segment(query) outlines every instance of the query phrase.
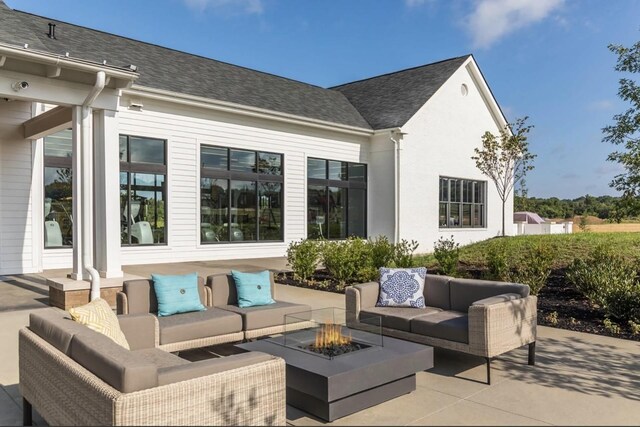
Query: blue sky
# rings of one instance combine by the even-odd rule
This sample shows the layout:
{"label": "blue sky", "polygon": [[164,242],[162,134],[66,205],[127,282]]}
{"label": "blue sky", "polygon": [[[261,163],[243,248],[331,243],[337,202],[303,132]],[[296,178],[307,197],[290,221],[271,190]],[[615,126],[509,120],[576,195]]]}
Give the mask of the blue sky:
{"label": "blue sky", "polygon": [[337,84],[469,53],[473,53],[509,121],[527,114],[535,128],[530,137],[531,149],[538,157],[527,181],[531,196],[571,198],[586,195],[616,194],[607,184],[620,169],[605,158],[614,147],[602,142],[601,128],[610,123],[613,115],[627,108],[616,96],[620,74],[614,72],[615,58],[605,47],[610,43],[631,44],[640,39],[640,2],[633,0],[332,0],[115,0],[106,1],[37,0],[5,0],[13,8],[142,40],[326,87]]}

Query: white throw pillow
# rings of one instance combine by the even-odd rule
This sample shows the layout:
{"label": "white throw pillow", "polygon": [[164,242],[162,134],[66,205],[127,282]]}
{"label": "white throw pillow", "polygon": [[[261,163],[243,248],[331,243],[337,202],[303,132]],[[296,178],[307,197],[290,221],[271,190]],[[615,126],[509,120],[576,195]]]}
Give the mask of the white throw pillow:
{"label": "white throw pillow", "polygon": [[427,269],[423,267],[416,268],[396,269],[385,268],[383,266],[380,270],[380,289],[379,298],[376,306],[381,307],[400,307],[425,308],[424,292],[424,288]]}

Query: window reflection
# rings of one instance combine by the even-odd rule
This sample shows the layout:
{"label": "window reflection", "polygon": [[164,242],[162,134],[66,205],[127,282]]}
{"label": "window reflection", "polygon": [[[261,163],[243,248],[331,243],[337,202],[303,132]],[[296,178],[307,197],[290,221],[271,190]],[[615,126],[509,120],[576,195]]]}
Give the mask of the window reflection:
{"label": "window reflection", "polygon": [[230,150],[230,171],[246,172],[250,173],[252,172],[256,172],[256,153],[251,151],[234,150]]}
{"label": "window reflection", "polygon": [[53,157],[72,158],[72,129],[67,129],[45,137],[44,140],[44,153],[45,157]]}
{"label": "window reflection", "polygon": [[59,247],[73,247],[72,191],[72,172],[70,168],[59,168],[45,167],[44,174],[44,245],[46,248]]}
{"label": "window reflection", "polygon": [[165,141],[163,140],[145,138],[135,137],[129,137],[129,144],[128,149],[130,157],[129,161],[133,163],[144,163],[165,164]]}
{"label": "window reflection", "polygon": [[355,189],[353,188],[348,190],[348,228],[350,236],[366,237],[366,191],[363,189]]}
{"label": "window reflection", "polygon": [[259,173],[263,174],[274,175],[282,175],[282,155],[278,154],[268,153],[258,153],[258,159]]}
{"label": "window reflection", "polygon": [[223,242],[229,240],[229,222],[228,209],[229,203],[228,184],[227,180],[206,178],[201,178],[201,242]]}
{"label": "window reflection", "polygon": [[217,169],[222,169],[226,170],[228,167],[228,158],[227,149],[223,148],[211,147],[202,147],[201,152],[201,166],[203,167]]}
{"label": "window reflection", "polygon": [[308,238],[321,239],[328,237],[327,230],[327,188],[323,186],[308,185],[308,218],[307,222],[308,230]]}
{"label": "window reflection", "polygon": [[231,237],[231,241],[257,240],[256,231],[256,186],[255,182],[249,181],[230,181],[231,205],[230,215]]}
{"label": "window reflection", "polygon": [[439,189],[440,187],[439,222],[439,227],[485,227],[484,206],[485,204],[484,195],[485,182],[462,179],[440,178]]}
{"label": "window reflection", "polygon": [[263,241],[274,240],[283,240],[282,227],[283,220],[282,215],[282,183],[276,183],[266,182],[259,184],[259,192],[258,196],[259,204],[259,240]]}

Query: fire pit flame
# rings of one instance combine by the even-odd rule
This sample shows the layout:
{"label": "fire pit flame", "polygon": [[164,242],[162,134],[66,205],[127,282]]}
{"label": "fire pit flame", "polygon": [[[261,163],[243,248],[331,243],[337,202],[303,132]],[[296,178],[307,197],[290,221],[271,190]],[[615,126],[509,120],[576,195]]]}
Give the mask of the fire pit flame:
{"label": "fire pit flame", "polygon": [[321,348],[337,346],[350,345],[352,341],[351,333],[347,336],[342,333],[342,326],[337,324],[329,323],[322,325],[320,329],[316,332],[315,343],[315,348]]}

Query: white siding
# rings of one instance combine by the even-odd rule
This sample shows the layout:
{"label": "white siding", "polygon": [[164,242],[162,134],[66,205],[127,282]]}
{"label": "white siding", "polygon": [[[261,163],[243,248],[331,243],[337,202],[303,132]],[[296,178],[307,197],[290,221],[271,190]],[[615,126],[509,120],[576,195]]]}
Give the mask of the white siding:
{"label": "white siding", "polygon": [[33,242],[33,223],[31,197],[33,186],[40,185],[32,181],[32,171],[33,151],[31,141],[23,139],[22,123],[31,117],[31,103],[14,101],[8,102],[0,101],[0,274],[36,272],[37,268],[37,257],[34,253],[36,249]]}
{"label": "white siding", "polygon": [[[493,183],[478,171],[471,157],[474,153],[474,148],[481,145],[481,137],[485,131],[498,132],[498,127],[470,73],[465,67],[461,67],[410,120],[402,129],[407,134],[402,142],[401,165],[401,238],[417,240],[420,244],[419,252],[432,251],[434,242],[440,237],[453,235],[456,242],[465,244],[493,237],[500,234],[502,217],[501,202]],[[444,176],[487,181],[487,227],[482,229],[438,228],[439,190],[439,176]],[[507,202],[507,234],[512,233],[512,197]],[[464,82],[468,89],[468,96],[461,95],[461,86]]]}
{"label": "white siding", "polygon": [[[258,119],[245,118],[188,107],[182,107],[145,99],[143,112],[123,109],[119,113],[120,133],[168,139],[168,242],[167,246],[145,247],[122,247],[123,264],[161,263],[194,260],[236,259],[280,256],[284,255],[289,242],[306,237],[306,157],[316,157],[347,161],[368,163],[368,139],[320,130],[316,131],[294,125],[276,124]],[[253,150],[262,150],[284,154],[284,170],[285,178],[284,195],[285,238],[283,243],[237,243],[200,245],[199,194],[199,146],[206,144]],[[122,105],[127,105],[128,99],[122,99]]]}

